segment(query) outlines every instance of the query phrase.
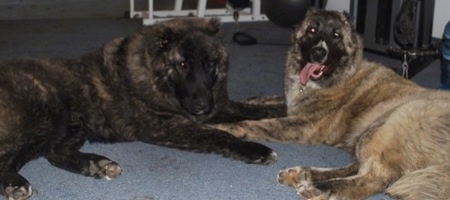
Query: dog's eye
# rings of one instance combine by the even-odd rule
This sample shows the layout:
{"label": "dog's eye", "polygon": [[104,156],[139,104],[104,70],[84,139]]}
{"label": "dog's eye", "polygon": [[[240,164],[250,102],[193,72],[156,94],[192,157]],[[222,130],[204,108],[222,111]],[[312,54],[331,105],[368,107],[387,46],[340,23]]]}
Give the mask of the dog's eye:
{"label": "dog's eye", "polygon": [[216,68],[214,67],[210,67],[208,70],[208,71],[211,75],[215,75],[216,73]]}
{"label": "dog's eye", "polygon": [[165,48],[169,42],[167,39],[162,39],[164,40],[160,40],[159,43],[159,47],[161,48]]}
{"label": "dog's eye", "polygon": [[216,67],[217,63],[216,65],[217,61],[215,60],[208,60],[208,65],[206,67],[208,68],[206,68],[208,72],[212,75],[214,75],[216,72]]}
{"label": "dog's eye", "polygon": [[187,70],[188,68],[188,66],[186,62],[183,61],[179,63],[178,66],[180,69]]}
{"label": "dog's eye", "polygon": [[208,65],[212,67],[213,65],[214,67],[216,63],[215,60],[209,60],[208,63]]}
{"label": "dog's eye", "polygon": [[313,34],[317,32],[317,29],[314,27],[309,27],[308,30],[308,32]]}
{"label": "dog's eye", "polygon": [[338,32],[334,32],[333,36],[336,38],[340,38],[341,36],[342,35]]}

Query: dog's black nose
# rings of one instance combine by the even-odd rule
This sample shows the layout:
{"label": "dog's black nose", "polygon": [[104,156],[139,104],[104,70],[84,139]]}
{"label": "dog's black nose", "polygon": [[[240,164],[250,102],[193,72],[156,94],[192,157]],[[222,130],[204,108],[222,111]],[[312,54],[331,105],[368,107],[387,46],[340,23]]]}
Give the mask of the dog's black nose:
{"label": "dog's black nose", "polygon": [[206,99],[201,99],[203,100],[198,100],[193,107],[193,112],[191,113],[198,115],[207,114],[211,112],[213,107],[211,102],[210,101]]}
{"label": "dog's black nose", "polygon": [[325,63],[325,59],[327,55],[327,50],[325,48],[321,47],[313,47],[311,51],[311,61],[323,64],[324,61]]}

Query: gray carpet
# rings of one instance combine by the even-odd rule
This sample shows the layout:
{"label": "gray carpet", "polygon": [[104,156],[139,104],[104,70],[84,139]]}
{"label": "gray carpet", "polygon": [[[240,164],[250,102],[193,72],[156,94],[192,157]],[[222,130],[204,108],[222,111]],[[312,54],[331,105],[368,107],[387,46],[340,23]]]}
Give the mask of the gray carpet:
{"label": "gray carpet", "polygon": [[[336,167],[346,165],[353,157],[339,149],[323,146],[311,146],[300,144],[272,143],[264,143],[275,150],[279,157],[278,162],[270,166],[251,165],[210,154],[199,154],[136,142],[137,143],[105,144],[87,144],[81,149],[86,152],[94,152],[108,157],[120,163],[124,170],[123,175],[115,180],[107,181],[85,177],[52,167],[45,159],[37,159],[28,164],[19,172],[32,183],[34,190],[33,199],[41,200],[58,199],[112,199],[135,200],[196,200],[203,199],[226,200],[279,200],[298,199],[294,190],[276,183],[275,178],[277,171],[284,167],[298,165],[328,167]],[[18,57],[74,57],[99,48],[106,41],[114,37],[125,36],[134,31],[140,26],[140,21],[132,21],[120,19],[55,19],[53,20],[30,20],[0,21],[0,60]],[[259,40],[260,44],[252,46],[240,46],[231,42],[232,25],[227,23],[225,37],[231,56],[231,66],[229,78],[229,87],[231,98],[236,100],[253,96],[264,95],[282,94],[282,86],[283,66],[291,30],[278,27],[269,22],[240,24],[241,30],[251,34]],[[439,80],[438,62],[435,62],[416,76],[413,80],[427,87],[437,87]],[[368,53],[367,58],[391,65],[402,65],[399,61]],[[386,195],[380,194],[370,199],[389,199]]]}

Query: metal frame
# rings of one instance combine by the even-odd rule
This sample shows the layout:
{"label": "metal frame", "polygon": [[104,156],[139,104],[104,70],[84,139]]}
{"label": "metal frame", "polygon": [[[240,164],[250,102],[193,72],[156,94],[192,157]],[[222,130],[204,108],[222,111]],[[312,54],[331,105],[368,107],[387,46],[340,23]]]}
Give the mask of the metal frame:
{"label": "metal frame", "polygon": [[239,22],[252,21],[268,21],[268,18],[263,14],[261,14],[261,0],[251,0],[251,8],[247,8],[237,11],[228,6],[222,9],[207,9],[206,6],[207,0],[198,0],[197,9],[195,10],[183,10],[182,7],[183,0],[175,0],[174,9],[172,10],[154,10],[154,0],[148,0],[148,11],[135,11],[135,5],[134,0],[130,0],[130,18],[143,18],[143,25],[150,25],[160,21],[171,19],[175,17],[197,16],[198,17],[214,17],[218,18],[223,22],[234,22],[233,13],[235,12],[239,12]]}
{"label": "metal frame", "polygon": [[[382,13],[387,15],[391,15],[391,20],[383,23],[389,23],[390,31],[388,40],[388,44],[384,44],[376,41],[376,25],[373,25],[376,23],[378,11],[377,9],[380,0],[364,0],[368,3],[366,5],[367,11],[365,14],[365,21],[363,29],[363,34],[364,44],[365,48],[379,52],[383,53],[387,53],[387,50],[391,48],[400,48],[395,41],[394,36],[393,25],[395,21],[395,17],[399,11],[404,0],[393,0],[391,5],[392,13]],[[416,20],[417,26],[417,35],[415,44],[415,48],[429,48],[429,45],[431,45],[432,25],[435,0],[418,0],[418,10],[420,14]],[[358,15],[358,4],[360,0],[351,0],[351,9],[353,20],[355,27],[357,24],[356,19],[362,17]]]}

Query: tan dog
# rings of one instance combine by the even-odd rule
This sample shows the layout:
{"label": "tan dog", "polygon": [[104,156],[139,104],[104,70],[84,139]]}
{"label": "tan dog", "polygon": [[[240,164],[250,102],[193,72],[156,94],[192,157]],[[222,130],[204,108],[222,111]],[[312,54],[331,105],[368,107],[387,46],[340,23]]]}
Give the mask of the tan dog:
{"label": "tan dog", "polygon": [[292,45],[289,51],[285,68],[285,94],[288,111],[288,117],[239,122],[235,124],[223,124],[217,127],[240,137],[261,140],[294,142],[314,144],[326,144],[344,149],[356,155],[354,161],[347,166],[335,169],[308,167],[295,167],[282,170],[278,175],[278,182],[295,188],[302,199],[361,199],[386,190],[392,197],[404,199],[446,199],[450,197],[450,93],[423,88],[401,77],[381,64],[367,61],[362,58],[363,46],[360,38],[354,31],[346,13],[313,9],[309,11],[305,19],[292,35]]}

